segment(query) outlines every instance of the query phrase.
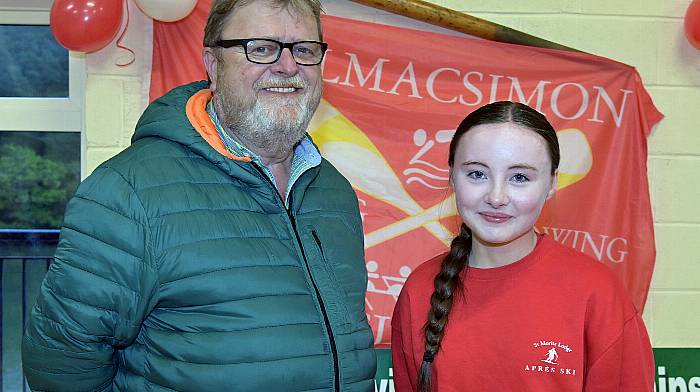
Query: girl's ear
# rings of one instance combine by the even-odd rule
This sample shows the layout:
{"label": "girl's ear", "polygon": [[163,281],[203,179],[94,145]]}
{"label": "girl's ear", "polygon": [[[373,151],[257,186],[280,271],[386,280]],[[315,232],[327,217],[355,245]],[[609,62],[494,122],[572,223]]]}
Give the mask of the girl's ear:
{"label": "girl's ear", "polygon": [[558,177],[559,173],[558,168],[552,176],[552,182],[550,186],[550,189],[548,193],[546,198],[547,200],[554,196],[554,195],[558,189]]}

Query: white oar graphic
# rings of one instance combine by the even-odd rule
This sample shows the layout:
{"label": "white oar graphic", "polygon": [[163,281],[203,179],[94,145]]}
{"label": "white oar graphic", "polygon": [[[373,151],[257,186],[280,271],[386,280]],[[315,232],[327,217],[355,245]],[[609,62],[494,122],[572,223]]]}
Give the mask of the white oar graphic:
{"label": "white oar graphic", "polygon": [[[441,219],[457,215],[454,192],[451,195],[436,205],[427,209],[420,213],[395,222],[365,235],[365,247],[369,248],[376,245],[425,225],[436,223]],[[455,235],[451,234],[449,240]]]}
{"label": "white oar graphic", "polygon": [[583,179],[592,168],[593,161],[593,157],[590,145],[584,133],[578,129],[568,128],[557,132],[560,147],[561,159],[559,167],[558,189],[561,190]]}
{"label": "white oar graphic", "polygon": [[[395,206],[410,216],[383,227],[365,235],[365,247],[369,248],[393,238],[424,226],[447,246],[454,235],[439,222],[440,219],[448,218],[457,214],[454,193],[433,207],[424,209],[407,193],[401,182],[381,153],[364,133],[326,101],[323,99],[309,127],[312,137],[323,153],[350,181],[354,187],[371,196]],[[559,168],[558,190],[563,189],[583,179],[591,169],[593,160],[590,145],[582,131],[571,128],[557,132],[562,158]]]}

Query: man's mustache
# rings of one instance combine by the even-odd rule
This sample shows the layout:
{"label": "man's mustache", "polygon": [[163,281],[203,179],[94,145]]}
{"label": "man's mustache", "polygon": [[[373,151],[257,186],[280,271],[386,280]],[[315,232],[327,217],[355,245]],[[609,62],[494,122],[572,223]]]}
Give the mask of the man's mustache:
{"label": "man's mustache", "polygon": [[259,90],[267,88],[292,88],[303,89],[308,86],[308,82],[302,78],[298,75],[290,77],[270,77],[266,79],[256,81],[253,86],[255,90]]}

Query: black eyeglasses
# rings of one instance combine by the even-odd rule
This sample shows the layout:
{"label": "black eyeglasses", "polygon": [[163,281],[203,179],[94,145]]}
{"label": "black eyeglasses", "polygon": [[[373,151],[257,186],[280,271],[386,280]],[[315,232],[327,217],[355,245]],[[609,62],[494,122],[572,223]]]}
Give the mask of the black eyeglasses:
{"label": "black eyeglasses", "polygon": [[236,39],[220,40],[216,42],[216,47],[229,48],[235,46],[242,46],[248,61],[259,64],[271,64],[278,61],[284,48],[289,48],[295,62],[300,65],[310,66],[320,64],[327,49],[327,43],[315,41],[305,41],[291,42],[287,43],[269,39],[254,38],[248,39]]}

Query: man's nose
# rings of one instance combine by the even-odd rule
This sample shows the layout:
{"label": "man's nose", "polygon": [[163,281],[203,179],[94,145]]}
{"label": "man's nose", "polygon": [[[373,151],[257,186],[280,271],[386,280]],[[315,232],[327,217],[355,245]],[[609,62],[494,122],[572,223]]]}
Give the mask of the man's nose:
{"label": "man's nose", "polygon": [[283,48],[279,58],[276,62],[271,65],[271,72],[291,76],[295,75],[299,70],[299,66],[294,59],[290,49],[288,48]]}

